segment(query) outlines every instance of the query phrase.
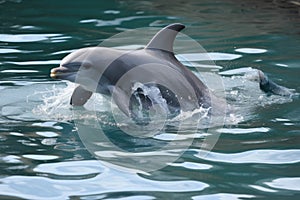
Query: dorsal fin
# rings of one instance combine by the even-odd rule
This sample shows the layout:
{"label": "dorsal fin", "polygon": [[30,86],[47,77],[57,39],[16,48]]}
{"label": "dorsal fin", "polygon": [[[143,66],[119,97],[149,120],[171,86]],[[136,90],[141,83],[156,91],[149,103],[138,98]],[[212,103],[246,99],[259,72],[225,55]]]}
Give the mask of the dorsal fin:
{"label": "dorsal fin", "polygon": [[185,28],[186,27],[182,24],[178,23],[173,23],[175,24],[171,24],[162,29],[157,33],[156,34],[147,45],[145,48],[146,49],[153,49],[164,50],[169,52],[173,52],[173,44],[176,36],[181,30]]}

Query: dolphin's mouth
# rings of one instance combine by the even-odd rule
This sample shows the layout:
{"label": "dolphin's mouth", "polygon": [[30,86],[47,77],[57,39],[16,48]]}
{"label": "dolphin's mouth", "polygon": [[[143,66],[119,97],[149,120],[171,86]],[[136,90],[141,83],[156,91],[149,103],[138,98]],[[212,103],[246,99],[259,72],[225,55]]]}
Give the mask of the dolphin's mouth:
{"label": "dolphin's mouth", "polygon": [[56,68],[51,69],[50,76],[52,78],[56,79],[69,80],[71,76],[72,78],[77,73],[79,69],[82,64],[83,63],[76,62],[74,63],[70,63],[64,64]]}
{"label": "dolphin's mouth", "polygon": [[59,67],[51,69],[50,76],[51,78],[58,79],[68,79],[69,76],[74,75],[78,72],[76,71],[74,71],[62,66]]}

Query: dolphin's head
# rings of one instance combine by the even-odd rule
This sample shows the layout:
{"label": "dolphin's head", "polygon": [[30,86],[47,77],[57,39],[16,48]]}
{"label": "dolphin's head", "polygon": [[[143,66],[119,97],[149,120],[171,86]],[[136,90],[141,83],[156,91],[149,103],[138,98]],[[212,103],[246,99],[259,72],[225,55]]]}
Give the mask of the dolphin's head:
{"label": "dolphin's head", "polygon": [[64,80],[68,80],[72,82],[76,82],[76,78],[79,71],[88,70],[93,65],[86,58],[89,51],[89,49],[88,48],[84,48],[75,51],[68,55],[61,61],[60,66],[52,69],[50,75],[52,78],[57,79]]}
{"label": "dolphin's head", "polygon": [[51,71],[50,76],[55,79],[66,80],[79,84],[86,89],[94,92],[100,86],[98,86],[100,78],[103,72],[106,68],[107,64],[111,62],[112,58],[106,59],[112,55],[106,55],[109,53],[114,55],[114,51],[106,48],[96,47],[91,47],[87,48],[83,48],[75,51],[66,56],[61,62],[59,67],[53,68]]}

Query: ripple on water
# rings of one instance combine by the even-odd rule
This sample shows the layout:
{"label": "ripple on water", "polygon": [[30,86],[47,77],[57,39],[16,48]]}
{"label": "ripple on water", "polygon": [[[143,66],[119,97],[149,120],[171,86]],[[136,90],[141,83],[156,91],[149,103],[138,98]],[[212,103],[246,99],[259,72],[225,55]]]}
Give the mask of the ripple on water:
{"label": "ripple on water", "polygon": [[296,191],[300,191],[300,177],[294,177],[290,178],[281,178],[275,179],[270,182],[265,182],[265,184],[273,188],[279,189],[283,189]]}
{"label": "ripple on water", "polygon": [[253,188],[260,191],[267,192],[273,192],[271,193],[276,192],[278,191],[276,190],[275,190],[261,186],[257,185],[249,185],[249,187]]}
{"label": "ripple on water", "polygon": [[32,53],[41,52],[41,50],[37,50],[33,51],[25,50],[14,49],[8,48],[0,48],[0,54],[5,54],[20,53]]}
{"label": "ripple on water", "polygon": [[197,170],[207,170],[212,168],[214,166],[206,164],[202,164],[191,162],[184,162],[182,163],[171,163],[169,164],[170,166],[181,167],[188,169]]}
{"label": "ripple on water", "polygon": [[0,71],[2,73],[15,73],[13,74],[18,73],[35,73],[40,71],[34,70],[25,70],[17,69],[15,70],[11,69],[9,70],[4,70]]}
{"label": "ripple on water", "polygon": [[264,127],[260,127],[258,128],[223,128],[217,129],[217,132],[221,133],[234,134],[242,134],[255,133],[259,132],[257,133],[265,133],[270,131],[272,129]]}
{"label": "ripple on water", "polygon": [[[255,150],[247,151],[239,153],[225,153],[207,152],[198,150],[194,150],[198,152],[195,156],[202,159],[212,161],[228,163],[234,163],[239,164],[250,163],[271,164],[287,164],[296,163],[300,162],[300,150],[296,149],[291,149],[287,150]],[[202,155],[207,155],[204,157],[200,155]],[[204,152],[205,154],[202,153]]]}
{"label": "ripple on water", "polygon": [[48,122],[34,123],[33,122],[32,126],[44,127],[58,129],[56,130],[61,130],[64,128],[61,126],[57,125],[57,122],[47,121]]}
{"label": "ripple on water", "polygon": [[44,137],[49,137],[49,138],[53,137],[57,137],[59,135],[57,133],[49,131],[38,131],[40,132],[36,132],[36,134]]}
{"label": "ripple on water", "polygon": [[56,65],[60,64],[61,60],[44,60],[40,61],[28,61],[12,62],[5,62],[5,63],[17,65],[23,66],[24,65],[30,65],[28,66],[37,65],[52,65],[56,64],[54,65],[58,64]]}
{"label": "ripple on water", "polygon": [[[67,199],[71,196],[98,195],[115,192],[143,192],[147,191],[154,192],[181,192],[202,191],[210,185],[198,181],[186,180],[159,181],[141,177],[135,173],[127,173],[102,166],[99,161],[92,160],[88,161],[76,161],[45,164],[38,165],[34,170],[34,171],[42,173],[48,173],[64,177],[61,179],[53,179],[48,177],[30,176],[11,176],[0,179],[0,195],[5,195],[19,197],[27,199]],[[92,178],[89,176],[79,179],[65,179],[65,175],[82,175],[87,173],[91,174],[100,173]]]}
{"label": "ripple on water", "polygon": [[220,61],[228,61],[237,59],[242,57],[241,55],[235,54],[224,53],[216,52],[210,52],[206,53],[190,53],[180,54],[176,55],[176,58],[180,61],[205,61],[209,60]]}
{"label": "ripple on water", "polygon": [[42,161],[49,160],[54,160],[59,158],[59,156],[53,155],[46,155],[30,154],[25,154],[27,155],[22,155],[22,157],[27,158],[33,160],[38,160]]}
{"label": "ripple on water", "polygon": [[108,10],[104,11],[104,14],[118,14],[121,12],[118,10]]}
{"label": "ripple on water", "polygon": [[23,133],[15,132],[10,132],[10,135],[16,136],[20,136],[21,137],[25,135]]}
{"label": "ripple on water", "polygon": [[280,63],[276,63],[275,65],[281,67],[289,67],[289,65]]}
{"label": "ripple on water", "polygon": [[82,161],[62,162],[58,163],[40,164],[32,170],[36,172],[52,174],[62,176],[77,176],[81,175],[98,174],[102,173],[105,169],[100,163],[100,161],[94,160],[91,160],[87,161]]}
{"label": "ripple on water", "polygon": [[112,20],[107,20],[93,19],[89,19],[81,20],[80,23],[94,23],[96,27],[97,26],[103,27],[106,26],[115,26],[120,25],[124,22],[137,20],[138,19],[143,19],[152,18],[155,16],[129,16],[131,17],[116,18]]}
{"label": "ripple on water", "polygon": [[13,53],[18,53],[22,52],[22,51],[15,49],[1,48],[0,50],[0,54]]}
{"label": "ripple on water", "polygon": [[23,42],[35,42],[47,40],[52,38],[55,37],[61,36],[63,34],[0,34],[0,41],[3,42],[10,42],[14,43]]}
{"label": "ripple on water", "polygon": [[239,48],[234,50],[237,51],[235,52],[250,54],[261,54],[267,52],[267,51],[266,49],[252,48]]}
{"label": "ripple on water", "polygon": [[0,157],[0,161],[5,162],[3,163],[18,164],[23,162],[21,161],[19,156],[13,155],[6,155],[8,156]]}
{"label": "ripple on water", "polygon": [[213,194],[205,195],[195,196],[191,198],[194,200],[214,200],[218,199],[223,200],[234,200],[247,199],[251,199],[255,197],[254,195],[238,194],[221,193],[217,193],[219,194]]}

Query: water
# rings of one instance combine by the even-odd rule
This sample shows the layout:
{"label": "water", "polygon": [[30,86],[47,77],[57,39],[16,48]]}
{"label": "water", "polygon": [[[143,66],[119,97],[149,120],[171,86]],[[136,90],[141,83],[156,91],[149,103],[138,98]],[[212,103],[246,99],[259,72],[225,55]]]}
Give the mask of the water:
{"label": "water", "polygon": [[[299,144],[300,138],[299,124],[300,120],[299,98],[288,98],[276,96],[268,96],[258,90],[257,82],[251,80],[254,74],[244,72],[251,71],[250,67],[262,70],[273,80],[280,85],[300,91],[299,80],[300,69],[299,6],[283,1],[191,1],[187,2],[161,1],[73,1],[7,1],[0,1],[1,30],[0,35],[0,174],[0,199],[272,199],[298,199],[300,195],[300,178],[299,174],[300,152]],[[84,109],[75,112],[68,104],[74,85],[66,82],[52,80],[49,76],[50,69],[57,66],[62,58],[73,50],[87,46],[95,46],[104,40],[124,30],[143,27],[159,27],[179,21],[187,26],[184,33],[199,42],[210,54],[216,65],[199,64],[202,55],[188,54],[178,56],[188,58],[188,63],[199,67],[200,74],[194,70],[200,78],[206,77],[207,84],[214,85],[210,80],[211,72],[222,71],[226,91],[227,101],[238,109],[231,119],[230,125],[210,127],[208,131],[201,129],[196,131],[190,127],[181,127],[179,138],[177,134],[176,123],[169,122],[168,132],[134,140],[130,137],[122,135],[117,127],[128,128],[127,124],[116,124],[109,112],[110,104],[100,95],[95,96]],[[99,119],[105,133],[111,134],[113,141],[120,145],[121,150],[99,152],[103,160],[98,161],[93,153],[87,150],[85,144],[91,138],[80,135],[81,128],[93,134],[95,121]],[[166,162],[166,166],[153,171],[121,167],[117,168],[114,157],[125,161],[129,151],[141,153],[130,159]],[[220,137],[210,153],[201,146],[212,133]],[[172,152],[162,148],[156,151],[151,148],[171,143]],[[169,158],[176,157],[181,154],[179,159],[169,162]],[[190,117],[192,113],[181,116],[180,120]],[[144,148],[149,148],[151,153],[143,153]],[[138,48],[139,46],[127,46],[127,48]]]}

